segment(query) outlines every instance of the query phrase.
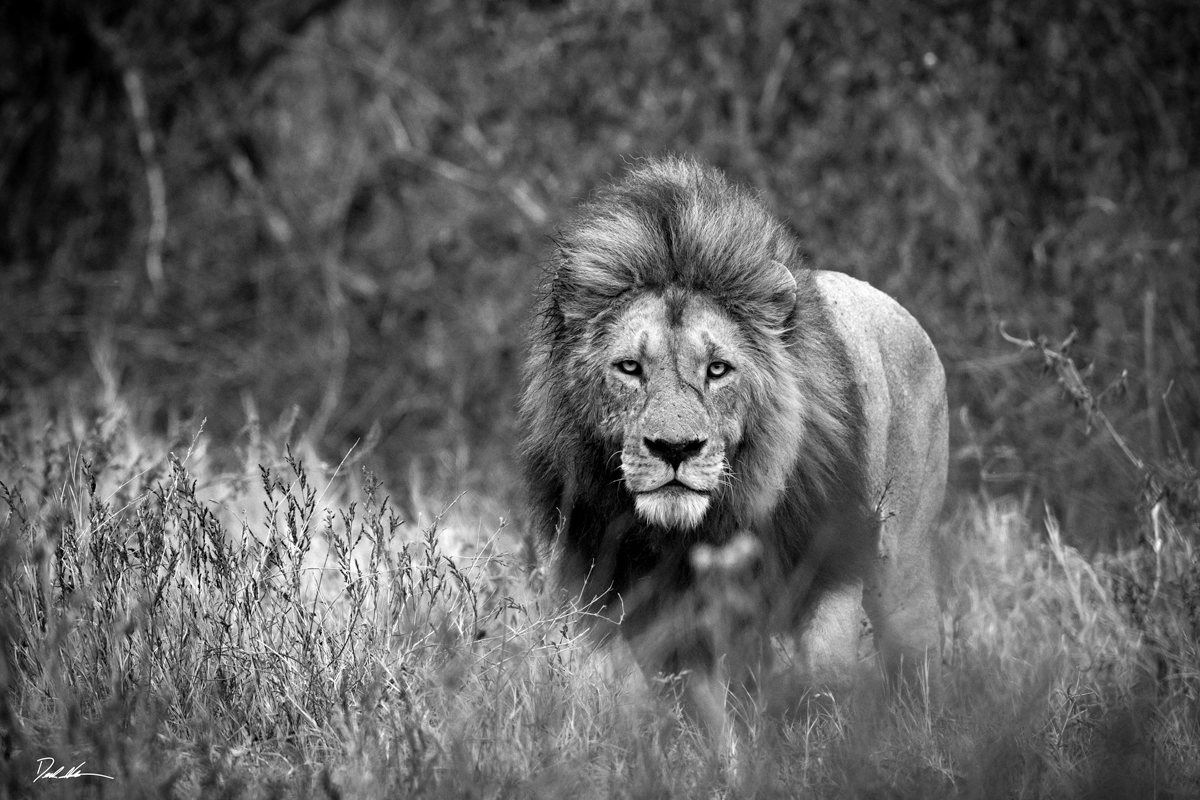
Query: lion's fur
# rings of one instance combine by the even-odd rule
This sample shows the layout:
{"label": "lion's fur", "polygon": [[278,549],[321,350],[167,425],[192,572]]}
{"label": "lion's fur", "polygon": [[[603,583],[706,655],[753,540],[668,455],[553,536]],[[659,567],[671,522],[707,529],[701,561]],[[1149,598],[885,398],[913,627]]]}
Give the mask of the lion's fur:
{"label": "lion's fur", "polygon": [[[858,370],[834,322],[816,273],[802,268],[795,238],[748,192],[730,183],[718,172],[689,160],[672,158],[645,162],[618,182],[600,190],[561,232],[539,290],[520,407],[524,462],[535,528],[552,548],[564,589],[616,622],[630,638],[648,630],[685,595],[695,579],[687,555],[696,544],[723,545],[741,531],[752,531],[762,545],[762,577],[775,622],[794,625],[828,587],[863,580],[877,554],[880,498],[869,478],[867,430]],[[622,443],[606,432],[618,412],[602,378],[610,366],[603,346],[627,305],[645,294],[660,296],[675,320],[691,297],[704,297],[731,318],[753,354],[738,383],[747,412],[727,478],[701,523],[691,530],[667,530],[639,518],[620,471]],[[716,656],[699,636],[658,655],[665,669]]]}

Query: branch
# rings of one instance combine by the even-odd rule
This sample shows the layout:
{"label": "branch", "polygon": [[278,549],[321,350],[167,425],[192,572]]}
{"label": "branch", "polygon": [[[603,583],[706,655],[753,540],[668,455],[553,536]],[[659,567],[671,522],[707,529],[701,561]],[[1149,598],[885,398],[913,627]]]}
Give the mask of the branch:
{"label": "branch", "polygon": [[88,29],[93,38],[108,55],[121,75],[147,183],[151,219],[147,235],[146,270],[155,296],[160,295],[164,281],[163,261],[162,257],[168,222],[165,179],[157,153],[156,138],[150,120],[149,108],[141,75],[133,65],[127,50],[117,35],[101,25],[93,14],[88,19]]}
{"label": "branch", "polygon": [[123,83],[130,106],[147,180],[151,217],[147,238],[146,269],[155,295],[160,295],[164,280],[162,256],[167,229],[168,216],[165,181],[162,168],[156,154],[156,141],[149,119],[148,106],[140,74],[131,67],[126,67],[122,74]]}
{"label": "branch", "polygon": [[1143,475],[1149,476],[1147,465],[1130,449],[1101,408],[1098,397],[1090,390],[1085,381],[1085,376],[1066,353],[1078,333],[1074,331],[1056,347],[1051,346],[1043,336],[1036,341],[1016,338],[1008,334],[1001,323],[999,333],[1005,340],[1022,348],[1040,351],[1045,365],[1055,373],[1058,380],[1076,405],[1084,409],[1089,426],[1093,419],[1099,420],[1130,463]]}
{"label": "branch", "polygon": [[248,71],[249,77],[254,78],[261,74],[278,56],[289,48],[292,39],[301,33],[307,25],[315,19],[333,13],[346,0],[315,0],[310,5],[295,16],[279,25],[276,30],[277,35],[271,43],[258,53]]}

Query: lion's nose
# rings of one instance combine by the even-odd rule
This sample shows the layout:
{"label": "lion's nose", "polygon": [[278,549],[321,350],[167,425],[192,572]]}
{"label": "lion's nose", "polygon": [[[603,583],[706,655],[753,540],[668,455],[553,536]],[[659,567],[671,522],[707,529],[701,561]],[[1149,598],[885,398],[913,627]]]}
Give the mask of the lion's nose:
{"label": "lion's nose", "polygon": [[672,469],[678,469],[681,463],[700,452],[706,444],[706,440],[694,440],[679,442],[674,442],[662,439],[655,439],[645,438],[644,443],[650,453],[671,465]]}

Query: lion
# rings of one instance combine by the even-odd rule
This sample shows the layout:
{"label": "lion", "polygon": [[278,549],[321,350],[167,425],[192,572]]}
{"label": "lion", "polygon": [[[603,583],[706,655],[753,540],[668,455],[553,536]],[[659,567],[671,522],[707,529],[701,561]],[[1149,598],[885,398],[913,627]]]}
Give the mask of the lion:
{"label": "lion", "polygon": [[561,591],[588,607],[591,628],[602,638],[621,635],[648,676],[672,676],[702,721],[722,729],[728,689],[754,690],[771,661],[771,636],[792,636],[804,686],[834,689],[856,682],[864,611],[886,674],[897,680],[939,672],[943,630],[933,567],[932,530],[943,503],[948,457],[946,381],[940,359],[921,325],[889,296],[850,276],[803,267],[797,238],[750,193],[696,160],[673,157],[647,160],[595,194],[559,233],[537,296],[520,404],[523,468],[530,496],[532,527],[550,550]]}

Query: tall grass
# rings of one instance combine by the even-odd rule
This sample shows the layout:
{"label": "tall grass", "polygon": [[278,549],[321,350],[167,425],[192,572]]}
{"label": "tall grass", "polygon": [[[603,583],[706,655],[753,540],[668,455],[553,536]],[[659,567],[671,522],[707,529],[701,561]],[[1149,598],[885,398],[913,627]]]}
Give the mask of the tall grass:
{"label": "tall grass", "polygon": [[[752,720],[736,765],[713,763],[697,733],[644,682],[619,647],[599,649],[575,637],[573,617],[548,600],[542,568],[513,531],[498,521],[481,535],[479,521],[453,504],[417,524],[401,519],[381,482],[361,467],[322,467],[299,442],[295,451],[260,435],[244,470],[219,473],[202,432],[172,453],[109,418],[94,426],[53,422],[33,436],[7,428],[0,489],[5,508],[0,529],[0,792],[9,797],[463,797],[1083,797],[1194,796],[1200,789],[1198,574],[1186,528],[1164,515],[1156,558],[1137,552],[1090,562],[1064,542],[1052,517],[1043,518],[1049,538],[1034,533],[1038,510],[1011,499],[965,499],[938,533],[945,567],[948,678],[944,700],[930,704],[892,698],[869,687],[804,717]],[[109,776],[35,780],[48,757],[58,765]]]}

